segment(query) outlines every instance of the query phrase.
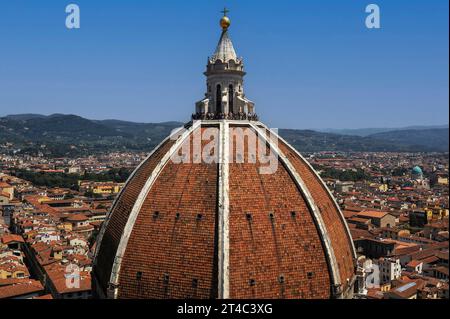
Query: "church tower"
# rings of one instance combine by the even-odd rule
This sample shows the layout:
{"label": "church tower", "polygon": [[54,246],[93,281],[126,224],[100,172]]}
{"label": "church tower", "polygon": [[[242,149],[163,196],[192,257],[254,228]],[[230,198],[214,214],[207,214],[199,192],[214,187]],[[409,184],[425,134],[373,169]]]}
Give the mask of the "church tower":
{"label": "church tower", "polygon": [[220,24],[222,31],[220,39],[214,54],[208,58],[207,68],[205,74],[207,81],[206,91],[204,99],[196,103],[196,112],[193,116],[193,119],[201,119],[205,120],[212,119],[245,119],[256,120],[256,116],[254,112],[254,103],[245,97],[243,84],[244,70],[243,59],[237,56],[228,32],[231,22],[227,15],[228,9],[223,9],[224,16],[220,19]]}

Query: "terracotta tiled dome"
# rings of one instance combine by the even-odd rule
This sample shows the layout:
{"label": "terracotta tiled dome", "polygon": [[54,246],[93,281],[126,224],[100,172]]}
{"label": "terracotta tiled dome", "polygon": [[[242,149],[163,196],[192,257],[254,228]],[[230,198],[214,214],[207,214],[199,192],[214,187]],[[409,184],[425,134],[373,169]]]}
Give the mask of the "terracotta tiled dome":
{"label": "terracotta tiled dome", "polygon": [[133,173],[115,202],[98,236],[93,271],[93,285],[98,296],[113,298],[351,298],[355,271],[355,253],[351,237],[342,214],[328,189],[313,169],[298,152],[259,121],[254,111],[254,103],[245,97],[243,86],[243,59],[237,59],[227,29],[224,29],[214,56],[226,57],[233,53],[233,58],[208,59],[207,75],[207,91],[204,99],[196,103],[196,111],[191,122],[161,143]]}
{"label": "terracotta tiled dome", "polygon": [[[325,298],[350,296],[354,274],[354,252],[351,239],[342,214],[325,185],[307,162],[289,145],[274,134],[268,135],[268,130],[261,122],[223,121],[197,121],[188,125],[184,132],[166,140],[136,169],[116,201],[100,234],[94,268],[95,285],[99,295],[115,298]],[[195,137],[207,134],[219,150],[219,161],[209,164],[202,160],[196,162],[194,154],[185,164],[174,161],[173,156],[194,143]],[[270,166],[260,160],[260,152],[252,153],[250,142],[254,138],[277,158],[275,172],[262,173],[261,168]],[[243,136],[240,132],[245,134],[243,153],[236,150],[238,136]],[[201,154],[208,151],[208,141],[202,141]]]}

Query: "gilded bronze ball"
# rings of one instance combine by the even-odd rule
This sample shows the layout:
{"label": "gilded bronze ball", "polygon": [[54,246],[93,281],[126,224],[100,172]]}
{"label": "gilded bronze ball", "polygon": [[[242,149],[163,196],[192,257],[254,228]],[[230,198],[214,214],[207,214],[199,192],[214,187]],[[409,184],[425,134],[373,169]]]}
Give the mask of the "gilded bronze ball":
{"label": "gilded bronze ball", "polygon": [[231,23],[230,19],[228,17],[224,16],[220,21],[220,25],[224,31],[225,30],[228,29]]}

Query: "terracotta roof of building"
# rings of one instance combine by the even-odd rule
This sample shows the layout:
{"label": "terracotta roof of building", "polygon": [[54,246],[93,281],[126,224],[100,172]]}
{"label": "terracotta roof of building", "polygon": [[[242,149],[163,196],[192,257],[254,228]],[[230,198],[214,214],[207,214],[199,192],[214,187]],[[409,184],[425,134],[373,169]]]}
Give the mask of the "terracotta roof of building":
{"label": "terracotta roof of building", "polygon": [[404,245],[396,247],[394,253],[395,256],[407,255],[413,253],[414,253],[420,250],[420,246],[415,244],[408,246]]}
{"label": "terracotta roof of building", "polygon": [[35,293],[39,293],[44,291],[44,287],[42,285],[38,280],[30,280],[7,286],[0,287],[0,299],[5,298],[13,298],[31,294]]}
{"label": "terracotta roof of building", "polygon": [[382,299],[384,298],[384,294],[381,290],[377,289],[368,289],[367,292],[367,298],[370,299]]}
{"label": "terracotta roof of building", "polygon": [[88,219],[89,218],[82,214],[77,214],[75,215],[69,215],[71,216],[67,217],[67,221],[74,222],[78,222],[87,221]]}
{"label": "terracotta roof of building", "polygon": [[1,181],[0,182],[0,188],[8,188],[12,187],[11,185],[5,182]]}
{"label": "terracotta roof of building", "polygon": [[73,230],[75,232],[86,232],[94,230],[96,228],[93,225],[89,224],[88,225],[82,226],[73,227],[72,231]]}
{"label": "terracotta roof of building", "polygon": [[346,218],[350,218],[356,215],[357,215],[358,212],[357,212],[350,210],[343,210],[344,217]]}
{"label": "terracotta roof of building", "polygon": [[353,217],[348,219],[349,222],[353,221],[358,223],[369,224],[370,224],[370,220],[365,218]]}
{"label": "terracotta roof of building", "polygon": [[388,212],[380,211],[362,211],[357,214],[357,216],[372,218],[382,218],[388,214]]}
{"label": "terracotta roof of building", "polygon": [[411,254],[411,258],[417,260],[421,260],[429,257],[434,256],[439,252],[439,248],[436,248],[432,247],[430,248],[422,249],[422,250],[415,252]]}
{"label": "terracotta roof of building", "polygon": [[423,264],[423,262],[418,260],[413,260],[411,261],[405,266],[415,268],[421,264]]}
{"label": "terracotta roof of building", "polygon": [[432,256],[425,258],[421,260],[419,260],[425,264],[431,264],[436,262],[440,260],[439,259],[435,254],[434,256]]}
{"label": "terracotta roof of building", "polygon": [[397,298],[406,299],[410,298],[416,294],[417,294],[417,290],[422,288],[425,284],[424,280],[419,279],[417,280],[411,281],[400,285],[395,288],[390,290],[387,295],[393,296]]}
{"label": "terracotta roof of building", "polygon": [[356,239],[373,238],[375,237],[372,233],[367,230],[354,228],[351,228],[350,231],[353,239]]}
{"label": "terracotta roof of building", "polygon": [[75,286],[71,287],[67,285],[67,281],[65,269],[67,269],[63,266],[59,265],[50,265],[45,267],[45,269],[49,279],[55,288],[58,293],[61,294],[77,292],[90,291],[91,289],[91,278],[89,273],[85,272],[80,272],[80,276],[79,287]]}
{"label": "terracotta roof of building", "polygon": [[0,241],[4,244],[6,244],[6,245],[13,242],[24,243],[24,240],[22,236],[14,234],[6,234],[0,237]]}
{"label": "terracotta roof of building", "polygon": [[6,279],[0,279],[0,287],[3,286],[7,286],[20,283],[29,282],[29,279],[27,278],[8,278]]}

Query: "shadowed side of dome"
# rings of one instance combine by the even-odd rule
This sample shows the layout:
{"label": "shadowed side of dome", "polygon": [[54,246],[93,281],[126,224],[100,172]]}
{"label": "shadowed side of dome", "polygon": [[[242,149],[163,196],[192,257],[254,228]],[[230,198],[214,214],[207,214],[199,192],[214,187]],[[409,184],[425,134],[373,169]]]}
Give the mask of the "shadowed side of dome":
{"label": "shadowed side of dome", "polygon": [[131,211],[145,183],[150,175],[162,158],[173,145],[175,141],[168,137],[139,165],[129,178],[124,187],[114,202],[98,236],[94,262],[96,267],[94,267],[95,276],[98,280],[93,285],[100,285],[98,291],[103,293],[107,291],[114,260],[120,240]]}
{"label": "shadowed side of dome", "polygon": [[[216,237],[218,165],[214,163],[174,163],[170,160],[161,172],[143,201],[127,244],[118,278],[118,298],[217,298],[217,235]],[[192,144],[194,134],[204,131],[200,127],[197,132],[193,132],[186,140],[184,144]],[[142,273],[140,280],[135,279]]]}

